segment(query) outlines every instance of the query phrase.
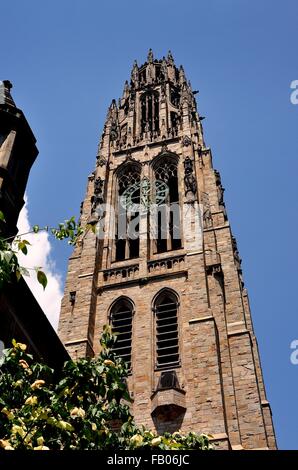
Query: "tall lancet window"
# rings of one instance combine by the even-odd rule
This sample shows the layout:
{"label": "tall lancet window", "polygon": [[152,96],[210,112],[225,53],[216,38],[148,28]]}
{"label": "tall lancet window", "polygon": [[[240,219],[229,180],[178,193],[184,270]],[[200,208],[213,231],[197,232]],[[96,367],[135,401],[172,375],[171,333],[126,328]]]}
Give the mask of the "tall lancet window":
{"label": "tall lancet window", "polygon": [[155,245],[154,250],[156,254],[181,248],[180,213],[179,197],[178,178],[178,159],[176,155],[167,154],[169,155],[163,155],[158,158],[157,162],[153,164],[155,179],[154,191],[157,193],[154,197],[158,198],[158,188],[166,186],[167,190],[164,194],[165,198],[156,209],[155,218]]}
{"label": "tall lancet window", "polygon": [[116,225],[115,242],[116,246],[115,255],[115,260],[118,261],[135,258],[139,257],[139,216],[140,194],[140,166],[133,163],[126,163],[117,176],[116,205]]}
{"label": "tall lancet window", "polygon": [[141,97],[141,133],[159,131],[159,96],[158,92],[145,92]]}
{"label": "tall lancet window", "polygon": [[179,363],[179,345],[178,322],[178,298],[172,291],[166,290],[160,293],[157,297],[154,304],[156,336],[156,366],[158,369],[178,367]]}
{"label": "tall lancet window", "polygon": [[132,329],[133,307],[132,302],[128,299],[123,297],[117,300],[112,306],[110,312],[110,324],[112,328],[112,332],[117,335],[117,339],[115,344],[113,348],[113,351],[117,356],[122,358],[127,364],[130,369],[131,367],[131,360],[132,338]]}

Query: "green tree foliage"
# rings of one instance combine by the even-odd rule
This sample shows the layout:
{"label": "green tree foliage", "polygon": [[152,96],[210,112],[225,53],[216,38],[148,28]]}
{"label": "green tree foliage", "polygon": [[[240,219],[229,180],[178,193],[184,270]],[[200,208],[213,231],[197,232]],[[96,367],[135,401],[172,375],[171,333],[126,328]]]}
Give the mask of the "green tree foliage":
{"label": "green tree foliage", "polygon": [[[75,220],[75,216],[70,218],[61,223],[56,227],[49,228],[48,226],[40,228],[39,225],[34,225],[31,232],[24,234],[19,234],[15,237],[7,238],[6,239],[0,236],[0,290],[8,283],[18,280],[23,276],[30,276],[30,270],[34,271],[38,281],[42,286],[45,289],[47,285],[47,278],[41,267],[36,267],[26,268],[20,265],[18,259],[18,253],[28,254],[28,249],[30,246],[29,240],[22,238],[29,233],[37,234],[41,231],[47,231],[57,240],[67,240],[70,245],[75,245],[80,237],[84,237],[91,229],[94,233],[96,229],[94,225],[87,224],[84,228]],[[0,210],[0,221],[6,224],[4,215]]]}
{"label": "green tree foliage", "polygon": [[62,450],[66,449],[91,450],[107,449],[112,450],[122,450],[150,448],[169,449],[191,449],[208,450],[212,449],[208,436],[193,433],[183,434],[179,432],[157,436],[154,432],[135,426],[129,407],[130,400],[126,380],[129,371],[122,359],[116,357],[112,350],[116,337],[111,332],[109,327],[105,327],[100,341],[101,351],[97,358],[91,359],[87,358],[66,362],[58,378],[48,366],[34,361],[33,357],[26,352],[26,345],[13,340],[13,348],[5,350],[0,362],[0,448],[6,450]]}

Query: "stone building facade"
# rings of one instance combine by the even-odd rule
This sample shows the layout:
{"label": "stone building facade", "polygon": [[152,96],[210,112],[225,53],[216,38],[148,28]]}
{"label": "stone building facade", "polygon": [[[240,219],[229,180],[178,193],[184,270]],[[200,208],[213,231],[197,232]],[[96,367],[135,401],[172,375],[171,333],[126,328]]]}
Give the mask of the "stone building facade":
{"label": "stone building facade", "polygon": [[99,145],[95,170],[88,178],[87,193],[81,207],[81,223],[97,223],[97,236],[90,232],[81,240],[70,258],[58,333],[72,357],[97,356],[99,349],[99,338],[104,324],[110,323],[117,336],[116,353],[127,361],[131,368],[129,386],[132,399],[132,410],[137,422],[160,432],[179,430],[211,433],[222,449],[275,449],[276,445],[269,403],[266,398],[256,339],[254,335],[247,292],[242,277],[241,262],[236,241],[232,234],[226,211],[220,174],[213,167],[211,149],[205,146],[201,117],[198,112],[195,95],[182,67],[177,68],[171,55],[156,61],[150,49],[146,62],[140,66],[134,63],[130,83],[126,82],[120,102],[112,101]]}
{"label": "stone building facade", "polygon": [[[17,225],[19,214],[24,204],[24,195],[31,168],[38,154],[35,137],[22,110],[17,107],[11,95],[12,84],[8,80],[0,81],[0,209],[5,217],[5,223],[0,220],[0,238],[8,238],[12,241],[18,230]],[[12,281],[0,289],[0,356],[4,347],[11,347],[12,338],[27,344],[31,353],[39,360],[43,360],[52,367],[59,369],[69,357],[64,347],[40,306],[25,281],[22,277],[19,281]]]}

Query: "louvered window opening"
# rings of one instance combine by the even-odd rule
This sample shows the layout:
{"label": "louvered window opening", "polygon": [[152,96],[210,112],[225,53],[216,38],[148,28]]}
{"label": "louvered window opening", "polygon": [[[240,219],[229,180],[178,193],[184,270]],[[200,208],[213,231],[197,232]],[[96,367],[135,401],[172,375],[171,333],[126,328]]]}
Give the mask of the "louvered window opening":
{"label": "louvered window opening", "polygon": [[117,334],[117,339],[115,344],[113,348],[113,352],[119,357],[123,359],[127,364],[130,370],[131,368],[131,357],[132,335],[132,309],[128,309],[126,305],[121,307],[112,313],[111,319],[112,329],[113,334]]}
{"label": "louvered window opening", "polygon": [[159,303],[156,308],[156,328],[157,350],[157,368],[161,369],[162,368],[174,367],[179,365],[178,329],[177,308],[177,302],[166,298],[163,302]]}

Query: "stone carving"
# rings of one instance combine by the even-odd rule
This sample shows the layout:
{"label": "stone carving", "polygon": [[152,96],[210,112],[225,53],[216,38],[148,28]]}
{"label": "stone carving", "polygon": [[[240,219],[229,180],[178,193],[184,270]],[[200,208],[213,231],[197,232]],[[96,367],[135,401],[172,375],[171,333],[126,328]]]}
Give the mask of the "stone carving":
{"label": "stone carving", "polygon": [[150,47],[147,58],[148,63],[152,63],[153,61],[153,57],[154,59],[153,54],[153,52],[151,48]]}
{"label": "stone carving", "polygon": [[203,216],[204,228],[211,228],[213,224],[212,216],[210,208],[209,207],[205,209],[204,210]]}
{"label": "stone carving", "polygon": [[111,141],[115,141],[118,137],[118,127],[116,122],[114,120],[111,124],[110,133],[110,137]]}
{"label": "stone carving", "polygon": [[184,161],[184,166],[185,174],[184,178],[185,188],[185,197],[189,192],[193,195],[195,195],[197,191],[197,186],[195,177],[193,173],[193,162],[188,156]]}
{"label": "stone carving", "polygon": [[94,194],[91,198],[91,214],[95,214],[96,212],[99,217],[100,211],[100,205],[103,203],[104,199],[104,181],[101,177],[97,177],[94,182]]}
{"label": "stone carving", "polygon": [[95,175],[93,171],[88,177],[89,182],[90,181],[93,181],[95,177]]}
{"label": "stone carving", "polygon": [[238,249],[237,244],[236,238],[232,236],[232,245],[234,258],[235,264],[236,265],[239,277],[239,280],[241,288],[242,290],[244,287],[244,283],[242,271],[241,266],[242,261],[240,257]]}
{"label": "stone carving", "polygon": [[242,289],[243,289],[245,284],[244,283],[243,277],[242,270],[240,267],[238,270],[239,278],[239,280],[241,288]]}
{"label": "stone carving", "polygon": [[163,143],[162,146],[161,153],[165,153],[168,152],[168,148],[166,143]]}
{"label": "stone carving", "polygon": [[125,161],[126,162],[132,162],[137,160],[132,156],[132,151],[130,147],[127,150]]}
{"label": "stone carving", "polygon": [[210,228],[213,226],[212,214],[211,213],[210,206],[209,197],[207,193],[203,192],[201,196],[203,208],[203,225],[205,229]]}
{"label": "stone carving", "polygon": [[95,195],[91,197],[91,214],[94,214],[96,211],[97,207],[100,203],[100,198],[97,196]]}
{"label": "stone carving", "polygon": [[118,138],[119,133],[118,130],[118,116],[116,102],[114,98],[110,107],[109,114],[109,118],[111,123],[110,130],[110,140],[113,141],[117,140]]}
{"label": "stone carving", "polygon": [[232,236],[232,245],[234,257],[235,262],[238,269],[240,268],[242,260],[241,260],[238,249],[237,244],[236,238]]}
{"label": "stone carving", "polygon": [[214,170],[216,181],[217,191],[218,197],[218,201],[220,208],[224,208],[225,207],[224,198],[223,200],[225,190],[222,186],[221,182],[221,178],[219,172],[216,170]]}
{"label": "stone carving", "polygon": [[101,167],[106,165],[107,164],[107,160],[103,157],[101,159],[100,157],[97,161],[96,165]]}
{"label": "stone carving", "polygon": [[190,137],[188,136],[183,136],[182,141],[183,146],[188,147],[186,146],[190,146],[192,142]]}
{"label": "stone carving", "polygon": [[94,193],[102,196],[103,198],[103,192],[104,180],[100,178],[102,177],[97,177],[94,182]]}

